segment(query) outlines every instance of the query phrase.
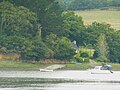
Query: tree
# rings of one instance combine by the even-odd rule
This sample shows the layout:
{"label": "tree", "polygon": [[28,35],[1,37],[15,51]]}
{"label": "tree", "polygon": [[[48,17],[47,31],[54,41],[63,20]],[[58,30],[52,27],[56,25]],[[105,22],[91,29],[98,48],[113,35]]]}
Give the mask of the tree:
{"label": "tree", "polygon": [[82,46],[90,44],[93,46],[95,46],[96,45],[98,36],[100,36],[100,34],[104,33],[106,37],[106,38],[108,42],[108,36],[115,31],[113,28],[112,29],[110,25],[105,23],[101,23],[93,22],[92,25],[87,26],[87,28],[85,30],[81,31],[80,36],[80,41],[79,42]]}
{"label": "tree", "polygon": [[[17,53],[21,54],[21,59],[38,60],[42,59],[40,58],[45,58],[49,56],[50,51],[44,43],[42,42],[41,37],[41,25],[36,21],[38,21],[37,16],[36,14],[32,12],[28,9],[22,6],[17,6],[5,1],[0,3],[0,45],[1,43],[0,48],[1,49],[3,53]],[[4,48],[6,49],[3,49]]]}
{"label": "tree", "polygon": [[68,60],[68,61],[73,58],[75,54],[75,50],[72,48],[72,44],[70,40],[65,37],[61,37],[58,41],[58,45],[57,43],[56,47],[54,51],[55,51],[55,58],[57,59]]}
{"label": "tree", "polygon": [[110,62],[115,63],[120,63],[120,31],[116,31],[110,35],[109,38],[108,42],[109,48],[109,56]]}
{"label": "tree", "polygon": [[112,0],[111,2],[111,6],[113,6],[120,7],[120,0]]}
{"label": "tree", "polygon": [[79,36],[81,32],[81,31],[85,29],[85,27],[82,20],[82,17],[75,15],[75,13],[73,12],[66,12],[68,13],[64,13],[62,14],[63,20],[63,28],[64,32],[63,35],[68,38],[72,41],[74,40],[78,42],[79,45],[80,39],[79,37],[81,36]]}
{"label": "tree", "polygon": [[36,35],[37,30],[38,32],[37,23],[37,19],[36,14],[32,12],[28,9],[22,6],[20,6],[18,7],[8,2],[4,2],[6,1],[0,3],[0,34],[6,34],[7,36],[16,35],[25,37],[29,38]]}
{"label": "tree", "polygon": [[54,34],[51,34],[46,37],[46,41],[45,41],[48,47],[51,48],[51,49],[54,53],[54,57],[55,59],[68,60],[72,58],[73,58],[74,54],[75,56],[75,51],[72,47],[72,43],[71,42],[68,38],[64,37],[58,37],[58,36]]}
{"label": "tree", "polygon": [[6,51],[2,53],[19,53],[20,54],[24,52],[28,52],[31,51],[31,50],[33,46],[32,41],[29,40],[29,39],[17,36],[11,36],[1,35],[0,38],[1,48],[4,48],[2,47],[6,48]]}
{"label": "tree", "polygon": [[108,46],[105,38],[105,34],[100,34],[100,36],[98,38],[97,47],[98,57],[100,60],[100,61],[104,62],[108,62],[109,61],[108,58]]}
{"label": "tree", "polygon": [[[100,8],[109,7],[110,5],[111,0],[75,0],[73,1],[72,1],[68,8],[70,10],[82,10],[91,9],[95,9]],[[113,0],[113,1],[114,1],[115,0]]]}
{"label": "tree", "polygon": [[61,36],[62,32],[61,34],[62,28],[61,30],[62,24],[62,19],[61,14],[63,11],[59,5],[58,1],[57,3],[56,0],[33,0],[35,1],[31,0],[8,0],[11,2],[16,4],[17,5],[26,7],[33,11],[33,12],[37,14],[38,20],[38,21],[41,25],[42,29],[41,30],[41,34],[43,39],[43,41],[45,37],[50,34],[53,33]]}

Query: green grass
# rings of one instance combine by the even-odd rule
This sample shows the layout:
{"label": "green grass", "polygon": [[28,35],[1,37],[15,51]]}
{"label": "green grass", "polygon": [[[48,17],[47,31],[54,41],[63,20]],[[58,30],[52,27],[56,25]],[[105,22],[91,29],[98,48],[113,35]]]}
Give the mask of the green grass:
{"label": "green grass", "polygon": [[[40,64],[38,63],[34,64],[26,62],[21,62],[11,61],[5,60],[3,61],[4,60],[0,61],[0,70],[27,70],[25,71],[29,70],[27,71],[33,71],[31,70],[37,71],[41,68],[44,68],[50,65],[53,65],[51,64]],[[75,63],[73,64],[65,64],[65,67],[61,70],[83,70],[93,68],[93,65],[89,63],[82,63],[84,64],[79,63]],[[120,64],[113,64],[109,63],[113,66],[113,70],[120,70]],[[101,63],[98,63],[98,65],[101,65]]]}
{"label": "green grass", "polygon": [[21,62],[23,61],[18,62],[9,60],[1,60],[0,63],[0,70],[39,70],[39,68],[43,68],[49,65],[47,64],[38,64],[40,63],[34,64],[26,62]]}
{"label": "green grass", "polygon": [[120,64],[111,64],[113,68],[113,70],[120,70]]}
{"label": "green grass", "polygon": [[83,70],[91,68],[94,68],[89,64],[91,63],[85,63],[81,64],[77,63],[79,64],[75,63],[77,64],[66,64],[66,67],[63,69],[72,70]]}
{"label": "green grass", "polygon": [[120,30],[120,11],[110,10],[87,10],[83,11],[74,11],[76,15],[84,17],[83,18],[83,22],[84,20],[85,25],[90,25],[92,22],[97,21],[97,22],[111,24],[112,27],[118,30]]}

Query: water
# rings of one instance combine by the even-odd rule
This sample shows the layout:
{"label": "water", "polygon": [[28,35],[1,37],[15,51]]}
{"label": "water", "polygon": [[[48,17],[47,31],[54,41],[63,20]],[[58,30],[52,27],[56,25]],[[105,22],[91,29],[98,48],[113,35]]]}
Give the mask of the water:
{"label": "water", "polygon": [[120,71],[114,71],[114,73],[112,74],[92,74],[88,71],[78,71],[72,70],[74,71],[57,71],[49,72],[31,71],[0,71],[0,90],[89,90],[119,90],[120,88]]}

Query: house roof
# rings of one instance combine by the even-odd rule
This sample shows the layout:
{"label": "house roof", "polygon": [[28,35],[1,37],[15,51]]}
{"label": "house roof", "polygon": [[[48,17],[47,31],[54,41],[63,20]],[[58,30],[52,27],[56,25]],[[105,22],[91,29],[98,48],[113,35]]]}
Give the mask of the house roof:
{"label": "house roof", "polygon": [[78,45],[77,47],[76,41],[73,41],[72,43],[72,47],[77,50],[79,50]]}

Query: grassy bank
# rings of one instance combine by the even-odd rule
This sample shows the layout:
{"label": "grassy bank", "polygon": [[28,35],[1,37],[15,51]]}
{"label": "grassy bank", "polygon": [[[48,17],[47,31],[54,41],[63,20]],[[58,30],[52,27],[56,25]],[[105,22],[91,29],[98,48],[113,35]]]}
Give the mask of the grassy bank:
{"label": "grassy bank", "polygon": [[10,61],[6,60],[2,60],[1,62],[0,60],[0,70],[39,70],[39,68],[43,68],[49,65],[50,64],[38,64],[40,63],[33,64],[29,62],[25,62],[19,61],[20,62],[15,61],[11,61],[10,59]]}
{"label": "grassy bank", "polygon": [[110,10],[86,10],[84,11],[74,11],[76,15],[82,16],[83,18],[83,20],[86,25],[90,25],[92,22],[96,21],[101,23],[104,22],[110,24],[111,24],[112,27],[118,30],[120,30],[120,11]]}
{"label": "grassy bank", "polygon": [[[21,62],[11,61],[3,60],[5,61],[0,61],[0,70],[29,70],[27,71],[32,70],[37,71],[41,68],[44,68],[50,65],[53,65],[51,64],[42,64],[38,63],[34,64],[26,62]],[[85,63],[81,64],[80,63],[76,63],[74,64],[65,64],[65,68],[64,66],[63,70],[84,70],[89,69],[95,67],[89,63]],[[120,64],[110,64],[113,66],[113,70],[120,70]],[[100,65],[102,64],[97,64]]]}

